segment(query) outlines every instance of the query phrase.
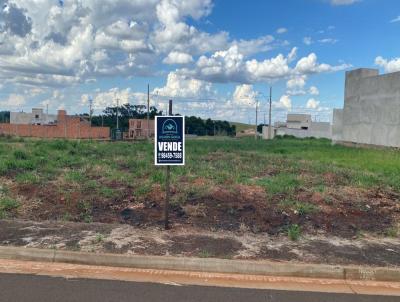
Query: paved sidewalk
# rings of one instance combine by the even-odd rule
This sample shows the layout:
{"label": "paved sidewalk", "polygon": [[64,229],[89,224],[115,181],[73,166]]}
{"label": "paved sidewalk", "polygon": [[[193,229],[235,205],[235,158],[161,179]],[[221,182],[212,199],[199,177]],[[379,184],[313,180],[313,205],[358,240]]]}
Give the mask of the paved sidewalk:
{"label": "paved sidewalk", "polygon": [[[105,280],[112,281],[118,286],[126,282],[136,282],[131,284],[134,288],[138,283],[147,284],[144,288],[161,288],[153,284],[172,285],[178,289],[194,286],[206,286],[206,291],[213,291],[216,287],[221,288],[251,289],[255,291],[240,291],[252,293],[263,293],[259,290],[278,291],[288,291],[300,293],[299,297],[315,298],[312,293],[326,293],[318,297],[341,297],[345,299],[336,301],[397,301],[400,297],[400,283],[388,282],[354,281],[302,278],[273,277],[249,275],[209,273],[123,268],[66,264],[8,260],[0,260],[0,297],[12,289],[17,290],[19,282],[27,282],[27,287],[24,286],[24,291],[18,290],[24,292],[37,281],[40,285],[36,290],[37,294],[44,294],[41,290],[47,285],[54,283],[63,291],[62,287],[68,287],[64,278],[78,284],[85,284],[90,283],[94,287],[106,284]],[[1,287],[5,288],[9,281],[11,288],[3,291]],[[234,293],[234,290],[221,290],[221,292]],[[200,301],[203,296],[195,297],[193,301]],[[350,296],[332,295],[333,294],[345,294]],[[365,297],[374,296],[375,300]],[[397,300],[389,298],[394,296]],[[16,300],[3,300],[7,301],[18,301]],[[10,280],[15,280],[13,284]],[[175,290],[171,288],[172,293]]]}

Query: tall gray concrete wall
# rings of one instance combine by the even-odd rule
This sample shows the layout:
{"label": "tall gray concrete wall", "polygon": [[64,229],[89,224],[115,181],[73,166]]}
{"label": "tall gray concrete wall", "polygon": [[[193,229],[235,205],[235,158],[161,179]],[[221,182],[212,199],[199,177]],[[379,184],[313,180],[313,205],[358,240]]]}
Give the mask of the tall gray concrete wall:
{"label": "tall gray concrete wall", "polygon": [[333,109],[333,116],[332,123],[333,121],[332,130],[332,141],[334,142],[341,141],[343,140],[342,135],[343,137],[343,109]]}
{"label": "tall gray concrete wall", "polygon": [[[376,145],[400,147],[400,72],[382,75],[379,75],[379,71],[374,69],[360,69],[352,71],[346,72],[345,95],[345,103],[343,111],[342,130],[342,141]],[[338,129],[335,125],[334,132]]]}

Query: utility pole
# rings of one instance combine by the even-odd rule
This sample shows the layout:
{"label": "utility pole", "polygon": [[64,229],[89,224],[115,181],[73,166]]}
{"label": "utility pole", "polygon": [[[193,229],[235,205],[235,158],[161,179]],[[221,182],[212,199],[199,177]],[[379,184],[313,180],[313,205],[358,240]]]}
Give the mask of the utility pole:
{"label": "utility pole", "polygon": [[147,100],[147,138],[148,140],[150,136],[149,121],[149,110],[150,98],[149,85],[148,83]]}
{"label": "utility pole", "polygon": [[93,110],[92,108],[93,104],[93,100],[90,96],[89,103],[89,112],[90,126],[89,130],[90,130],[89,134],[89,138],[92,139],[92,116]]}
{"label": "utility pole", "polygon": [[119,102],[119,98],[117,98],[117,105],[116,112],[117,126],[117,131],[119,128],[119,118],[118,114]]}
{"label": "utility pole", "polygon": [[[171,166],[167,165],[166,170],[166,196],[164,210],[164,226],[166,230],[169,229],[169,213],[170,193],[170,167]],[[168,113],[169,111],[169,116],[172,116],[172,100],[169,100],[169,108]]]}
{"label": "utility pole", "polygon": [[93,101],[91,97],[89,100],[89,112],[90,126],[92,126],[92,115],[93,111],[92,107],[93,105]]}
{"label": "utility pole", "polygon": [[48,104],[46,104],[46,123],[45,121],[46,125],[46,137],[47,139],[49,135],[48,134],[48,125],[49,127],[48,122],[49,124],[48,115]]}
{"label": "utility pole", "polygon": [[256,99],[256,108],[255,123],[255,138],[257,141],[258,135],[257,131],[258,117],[258,102]]}
{"label": "utility pole", "polygon": [[272,132],[271,134],[272,127],[271,129],[272,115],[272,87],[270,87],[269,104],[269,117],[268,134],[268,139],[271,139],[272,137]]}

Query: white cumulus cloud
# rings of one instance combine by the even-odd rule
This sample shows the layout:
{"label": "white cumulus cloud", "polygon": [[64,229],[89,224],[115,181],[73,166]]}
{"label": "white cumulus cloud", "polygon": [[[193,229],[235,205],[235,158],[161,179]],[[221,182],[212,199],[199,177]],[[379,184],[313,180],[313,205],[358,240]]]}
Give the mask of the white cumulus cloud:
{"label": "white cumulus cloud", "polygon": [[278,28],[276,32],[279,34],[283,34],[287,32],[289,30],[287,28],[281,27],[282,28]]}
{"label": "white cumulus cloud", "polygon": [[286,95],[282,95],[279,101],[277,102],[273,102],[273,104],[274,108],[278,109],[289,110],[292,108],[292,102],[290,96]]}
{"label": "white cumulus cloud", "polygon": [[174,72],[169,72],[166,85],[164,87],[156,88],[154,89],[153,94],[164,97],[179,97],[183,98],[187,97],[192,98],[198,98],[210,96],[214,93],[212,88],[212,84],[208,82],[191,78],[185,75]]}
{"label": "white cumulus cloud", "polygon": [[163,61],[164,63],[169,64],[187,64],[193,62],[193,57],[189,54],[181,52],[173,51],[168,54],[168,55]]}
{"label": "white cumulus cloud", "polygon": [[309,94],[314,95],[319,95],[319,91],[317,87],[315,86],[311,86],[309,89]]}
{"label": "white cumulus cloud", "polygon": [[396,58],[389,60],[384,58],[380,56],[378,56],[375,60],[375,64],[383,68],[385,72],[389,73],[394,72],[400,71],[400,58]]}
{"label": "white cumulus cloud", "polygon": [[4,107],[9,108],[19,108],[24,105],[25,105],[26,101],[25,97],[23,95],[17,94],[10,94],[6,99],[2,100],[0,100],[0,104]]}
{"label": "white cumulus cloud", "polygon": [[318,105],[321,103],[313,98],[312,98],[308,100],[306,104],[306,108],[309,109],[316,109],[320,106]]}
{"label": "white cumulus cloud", "polygon": [[257,93],[253,90],[253,85],[244,84],[242,85],[237,85],[235,88],[232,99],[235,104],[246,106],[253,106],[255,105]]}

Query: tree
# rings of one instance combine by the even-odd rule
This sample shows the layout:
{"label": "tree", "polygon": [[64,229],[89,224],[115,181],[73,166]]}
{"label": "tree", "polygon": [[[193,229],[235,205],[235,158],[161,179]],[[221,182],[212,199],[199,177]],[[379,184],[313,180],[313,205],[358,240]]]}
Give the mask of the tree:
{"label": "tree", "polygon": [[0,123],[9,123],[10,121],[10,111],[0,111]]}
{"label": "tree", "polygon": [[203,121],[200,117],[190,116],[185,118],[185,123],[186,127],[185,131],[187,134],[191,134],[201,136],[209,135],[210,136],[219,135],[223,135],[232,136],[236,135],[236,126],[231,126],[229,122],[225,121],[216,121],[209,119]]}
{"label": "tree", "polygon": [[[118,107],[119,127],[124,130],[129,128],[129,119],[147,119],[147,106],[143,105],[138,105],[124,104]],[[100,126],[102,125],[107,126],[113,129],[116,128],[117,106],[113,107],[107,107],[103,112],[103,114],[92,117],[92,126]],[[157,107],[151,106],[149,111],[149,115],[150,119],[154,119],[156,115],[162,115],[162,111],[158,111]]]}

